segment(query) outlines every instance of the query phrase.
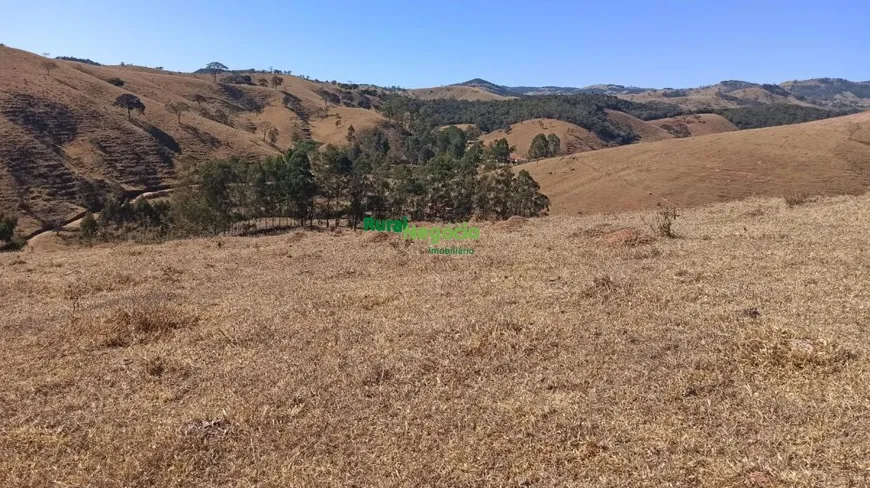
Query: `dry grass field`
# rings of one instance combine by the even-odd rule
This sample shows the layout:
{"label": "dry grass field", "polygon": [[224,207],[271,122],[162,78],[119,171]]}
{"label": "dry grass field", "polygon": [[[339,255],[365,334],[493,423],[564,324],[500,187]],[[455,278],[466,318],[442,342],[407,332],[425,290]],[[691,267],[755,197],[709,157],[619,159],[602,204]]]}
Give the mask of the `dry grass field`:
{"label": "dry grass field", "polygon": [[639,137],[638,142],[651,142],[672,139],[674,136],[665,130],[649,122],[640,119],[631,115],[622,112],[611,110],[606,110],[608,120],[618,125],[630,127]]}
{"label": "dry grass field", "polygon": [[299,232],[270,237],[187,240],[155,245],[126,244],[55,252],[0,253],[2,367],[0,379],[0,486],[11,487],[561,486],[682,487],[867,486],[870,481],[870,368],[867,339],[870,320],[870,197],[841,196],[788,207],[781,199],[756,199],[682,211],[675,224],[677,239],[655,238],[646,227],[653,213],[550,217],[482,225],[474,256],[429,256],[422,242],[407,244],[397,235],[343,231]]}
{"label": "dry grass field", "polygon": [[373,128],[381,123],[388,122],[385,118],[373,111],[355,107],[330,107],[329,116],[311,121],[311,134],[313,139],[320,142],[337,145],[348,145],[347,132],[349,127],[353,126],[355,131]]}
{"label": "dry grass field", "polygon": [[799,193],[834,195],[863,193],[870,185],[870,111],[858,114],[802,124],[723,133],[631,145],[537,161],[517,167],[529,170],[551,201],[551,213],[568,214],[621,211],[654,208],[659,204],[693,206],[757,196],[788,196]]}
{"label": "dry grass field", "polygon": [[448,86],[414,89],[408,91],[408,95],[424,100],[446,99],[469,100],[501,100],[514,98],[493,93],[478,87],[455,85],[448,85]]}
{"label": "dry grass field", "polygon": [[689,136],[698,136],[739,130],[736,126],[727,119],[718,114],[692,114],[694,115],[679,116],[649,121],[649,123],[667,129],[668,126],[673,130],[681,130]]}
{"label": "dry grass field", "polygon": [[526,159],[533,139],[537,135],[541,133],[547,135],[554,133],[560,138],[562,151],[568,154],[599,149],[606,147],[605,143],[594,134],[578,125],[554,119],[534,119],[510,125],[511,129],[508,133],[501,129],[485,134],[478,139],[485,144],[491,143],[498,139],[505,138],[511,146],[515,146],[516,150],[513,154],[514,159]]}

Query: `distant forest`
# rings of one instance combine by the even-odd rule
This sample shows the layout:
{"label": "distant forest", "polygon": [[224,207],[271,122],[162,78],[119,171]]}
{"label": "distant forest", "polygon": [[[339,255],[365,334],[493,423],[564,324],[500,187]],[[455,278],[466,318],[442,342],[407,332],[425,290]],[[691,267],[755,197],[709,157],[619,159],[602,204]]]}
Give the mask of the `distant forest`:
{"label": "distant forest", "polygon": [[811,107],[807,107],[791,104],[781,103],[729,109],[719,109],[714,112],[729,120],[740,129],[752,129],[807,122],[824,119],[849,113],[853,113],[857,111],[837,112]]}
{"label": "distant forest", "polygon": [[836,112],[823,109],[782,103],[726,109],[711,109],[688,110],[673,104],[658,102],[640,103],[600,94],[576,94],[572,95],[549,95],[527,96],[508,100],[474,101],[450,99],[421,100],[400,95],[389,95],[381,107],[382,114],[394,120],[400,121],[414,133],[423,133],[440,126],[470,123],[475,125],[484,132],[507,128],[512,124],[535,118],[552,118],[576,124],[594,133],[601,139],[613,145],[622,145],[634,142],[639,138],[630,128],[607,119],[605,109],[621,111],[643,120],[651,120],[697,113],[716,113],[722,115],[741,129],[759,128],[819,120],[852,112]]}
{"label": "distant forest", "polygon": [[507,100],[475,101],[449,99],[421,100],[398,95],[394,95],[388,98],[382,109],[386,116],[393,118],[398,114],[409,113],[412,127],[425,129],[452,124],[472,123],[485,132],[506,128],[512,124],[535,118],[552,118],[576,124],[594,133],[603,140],[618,145],[634,142],[638,138],[631,129],[607,120],[605,109],[622,111],[644,120],[663,118],[683,114],[684,110],[675,105],[660,103],[639,103],[599,94],[577,94],[573,95],[548,95],[530,96]]}

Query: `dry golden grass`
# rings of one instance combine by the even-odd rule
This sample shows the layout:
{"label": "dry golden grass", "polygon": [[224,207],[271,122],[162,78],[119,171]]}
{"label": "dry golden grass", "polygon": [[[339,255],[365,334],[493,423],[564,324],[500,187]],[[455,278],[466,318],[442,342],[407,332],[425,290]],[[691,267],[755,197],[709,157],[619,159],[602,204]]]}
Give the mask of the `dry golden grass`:
{"label": "dry golden grass", "polygon": [[[631,145],[532,162],[518,167],[529,170],[551,201],[551,213],[568,214],[621,211],[654,208],[658,205],[694,206],[757,196],[787,196],[801,192],[813,195],[860,194],[870,186],[870,112],[802,124],[732,132]],[[850,128],[854,126],[860,128],[850,139]]]}
{"label": "dry golden grass", "polygon": [[356,131],[373,128],[378,125],[387,122],[387,119],[372,110],[353,107],[343,107],[329,106],[329,116],[311,119],[311,135],[314,140],[328,144],[347,145],[347,129],[352,125]]}
{"label": "dry golden grass", "polygon": [[[42,56],[11,48],[0,47],[0,211],[21,215],[19,231],[24,235],[41,227],[36,216],[46,220],[72,217],[83,210],[78,199],[78,184],[84,180],[112,180],[131,190],[149,188],[174,181],[173,163],[182,158],[200,160],[231,157],[254,158],[276,154],[293,146],[292,134],[310,129],[315,140],[330,142],[342,139],[350,122],[359,130],[385,120],[373,110],[330,107],[344,116],[344,126],[336,128],[333,117],[321,124],[318,114],[325,104],[317,90],[336,92],[335,86],[280,74],[281,90],[257,86],[214,83],[211,76],[174,73],[139,67],[95,66],[60,61],[50,77],[40,66]],[[111,106],[116,97],[124,93],[136,94],[146,106],[144,114],[134,114],[131,122],[123,109]],[[167,102],[185,102],[193,109],[181,115],[181,121],[164,107]],[[262,127],[268,122],[280,131],[275,145],[264,141]],[[297,110],[310,119],[313,128],[285,104],[284,91],[295,97]],[[116,87],[105,80],[122,78],[124,87]],[[206,99],[198,105],[190,100],[198,94]],[[251,74],[253,80],[273,75]],[[228,117],[220,122],[220,111]]]}
{"label": "dry golden grass", "polygon": [[516,159],[526,159],[533,139],[537,135],[541,133],[547,135],[554,133],[560,138],[562,151],[567,154],[600,149],[607,145],[594,134],[575,124],[554,119],[533,119],[510,125],[511,129],[508,133],[501,129],[482,135],[479,140],[485,144],[491,143],[498,139],[505,138],[511,146],[516,146],[516,151],[511,155]]}
{"label": "dry golden grass", "polygon": [[[516,219],[497,225],[484,224],[473,256],[428,256],[425,244],[350,232],[297,232],[275,237],[187,240],[147,246],[126,244],[56,252],[0,254],[2,368],[0,378],[0,486],[198,487],[373,486],[807,486],[866,486],[870,481],[870,365],[868,361],[870,196],[821,199],[791,208],[781,199],[757,199],[680,211],[674,239],[651,239],[645,224],[652,213]],[[106,342],[107,331],[127,340]]]}
{"label": "dry golden grass", "polygon": [[610,121],[622,126],[631,128],[639,137],[638,142],[651,142],[672,139],[674,136],[665,130],[649,122],[644,121],[631,115],[622,112],[606,109],[607,117]]}
{"label": "dry golden grass", "polygon": [[[819,106],[790,96],[784,96],[772,93],[758,86],[735,90],[721,84],[716,84],[710,86],[688,89],[686,96],[676,97],[663,95],[667,90],[652,90],[636,94],[617,95],[618,97],[641,102],[657,102],[680,105],[685,108],[706,110],[712,108],[738,108],[746,105],[746,102],[777,103],[786,103],[804,106]],[[728,94],[728,98],[719,97],[720,92]],[[731,98],[744,100],[742,102]]]}
{"label": "dry golden grass", "polygon": [[439,87],[414,89],[407,91],[408,95],[424,100],[445,99],[470,100],[502,100],[516,98],[496,94],[480,88],[470,86],[451,85]]}
{"label": "dry golden grass", "polygon": [[695,115],[680,116],[654,120],[648,122],[659,127],[668,125],[674,128],[683,127],[692,136],[708,135],[717,133],[735,131],[739,129],[730,122],[730,121],[720,115],[714,114],[693,114]]}

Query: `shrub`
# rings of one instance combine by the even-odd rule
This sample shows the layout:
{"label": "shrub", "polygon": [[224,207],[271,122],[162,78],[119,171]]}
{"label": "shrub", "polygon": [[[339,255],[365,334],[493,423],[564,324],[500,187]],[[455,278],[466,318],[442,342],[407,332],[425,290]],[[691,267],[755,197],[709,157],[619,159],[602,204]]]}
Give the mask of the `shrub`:
{"label": "shrub", "polygon": [[667,206],[662,208],[656,213],[654,222],[648,224],[654,233],[660,237],[673,238],[679,237],[674,231],[673,225],[678,216],[677,212],[675,207],[669,207]]}
{"label": "shrub", "polygon": [[106,82],[115,86],[121,87],[124,86],[125,82],[121,79],[116,77],[112,77],[114,78],[107,79]]}
{"label": "shrub", "polygon": [[99,323],[94,325],[98,328],[95,332],[97,343],[105,347],[124,347],[134,344],[152,343],[171,334],[176,330],[195,325],[199,320],[197,316],[177,306],[145,299],[138,299],[125,307],[116,309]]}
{"label": "shrub", "polygon": [[0,214],[0,241],[11,242],[13,237],[15,228],[18,222],[17,217],[7,216]]}
{"label": "shrub", "polygon": [[784,197],[785,202],[790,209],[796,206],[802,205],[807,202],[809,197],[807,193],[803,192],[800,192]]}
{"label": "shrub", "polygon": [[250,75],[233,74],[222,78],[223,83],[236,84],[253,85],[252,79]]}
{"label": "shrub", "polygon": [[691,136],[691,132],[685,124],[679,123],[675,125],[667,124],[662,124],[660,127],[670,133],[676,137],[680,138],[689,137]]}
{"label": "shrub", "polygon": [[87,212],[81,222],[80,227],[81,232],[84,239],[89,240],[93,239],[97,234],[99,226],[96,220],[91,212]]}

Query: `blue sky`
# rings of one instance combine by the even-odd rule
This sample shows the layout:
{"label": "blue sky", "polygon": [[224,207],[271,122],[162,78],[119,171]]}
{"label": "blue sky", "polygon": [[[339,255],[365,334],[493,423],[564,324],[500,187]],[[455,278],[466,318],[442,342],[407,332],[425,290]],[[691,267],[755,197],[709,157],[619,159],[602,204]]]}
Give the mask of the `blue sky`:
{"label": "blue sky", "polygon": [[481,77],[498,84],[580,86],[599,83],[678,88],[710,84],[726,79],[771,82],[818,77],[840,77],[858,81],[870,80],[870,1],[738,0],[719,2],[700,0],[594,1],[523,1],[477,2],[445,0],[439,2],[389,1],[304,1],[152,0],[137,2],[111,0],[58,0],[24,1],[0,0],[0,43],[38,53],[84,57],[108,64],[123,62],[189,72],[217,59],[232,68],[278,68],[317,78],[402,86],[408,88],[435,86]]}

